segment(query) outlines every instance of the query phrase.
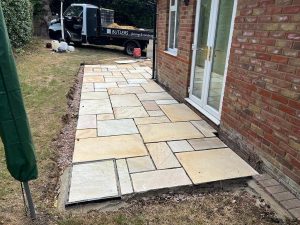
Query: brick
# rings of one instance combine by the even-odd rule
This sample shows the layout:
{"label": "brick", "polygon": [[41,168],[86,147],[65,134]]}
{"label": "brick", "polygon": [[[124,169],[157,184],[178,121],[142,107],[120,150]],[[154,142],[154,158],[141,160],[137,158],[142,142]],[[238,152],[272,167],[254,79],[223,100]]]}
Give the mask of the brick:
{"label": "brick", "polygon": [[263,187],[267,187],[272,186],[279,185],[279,181],[278,183],[275,179],[270,179],[266,180],[258,181]]}
{"label": "brick", "polygon": [[275,194],[285,192],[287,191],[287,189],[281,185],[275,185],[277,186],[272,186],[266,187],[267,192],[271,194]]}
{"label": "brick", "polygon": [[278,63],[285,64],[287,64],[288,60],[288,58],[283,56],[280,56],[274,55],[271,57],[271,61]]}
{"label": "brick", "polygon": [[296,6],[294,5],[292,6],[285,7],[282,9],[282,13],[285,14],[296,14],[300,12],[300,6]]}
{"label": "brick", "polygon": [[289,209],[300,208],[300,200],[296,199],[290,199],[292,200],[282,201],[281,203],[285,208],[291,210]]}
{"label": "brick", "polygon": [[[255,15],[256,16],[265,14],[266,10],[265,8],[255,8],[257,9],[253,9],[253,11],[252,15]],[[252,10],[251,11],[252,13]]]}
{"label": "brick", "polygon": [[293,47],[292,48],[296,50],[300,50],[300,42],[294,42]]}
{"label": "brick", "polygon": [[284,201],[288,200],[295,199],[295,196],[291,193],[287,191],[288,192],[285,192],[273,194],[273,197],[278,201]]}
{"label": "brick", "polygon": [[284,23],[286,24],[281,24],[279,28],[280,28],[280,30],[288,31],[292,31],[296,30],[297,26],[297,24],[293,23]]}
{"label": "brick", "polygon": [[297,40],[295,41],[300,40],[300,33],[290,33],[288,34],[287,35],[287,39],[292,40]]}
{"label": "brick", "polygon": [[283,49],[283,55],[290,57],[294,57],[294,58],[298,57],[299,53],[297,50],[287,49]]}
{"label": "brick", "polygon": [[269,61],[271,58],[271,56],[267,54],[259,53],[258,52],[257,57],[258,59],[265,60]]}
{"label": "brick", "polygon": [[296,69],[295,67],[287,65],[279,65],[278,70],[282,72],[291,73],[295,73]]}
{"label": "brick", "polygon": [[292,58],[290,59],[289,60],[289,65],[296,66],[296,67],[300,67],[300,58]]}
{"label": "brick", "polygon": [[275,3],[277,5],[288,5],[292,4],[292,0],[276,0]]}

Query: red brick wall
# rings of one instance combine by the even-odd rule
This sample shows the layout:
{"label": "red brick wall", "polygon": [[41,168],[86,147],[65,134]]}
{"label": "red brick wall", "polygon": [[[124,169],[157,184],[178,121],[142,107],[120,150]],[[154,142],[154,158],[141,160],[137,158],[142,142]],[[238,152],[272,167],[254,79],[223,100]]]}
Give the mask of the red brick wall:
{"label": "red brick wall", "polygon": [[233,40],[225,91],[221,122],[221,137],[242,150],[249,156],[252,152],[260,155],[268,169],[293,188],[299,191],[300,179],[300,0],[239,0]]}
{"label": "red brick wall", "polygon": [[185,6],[182,0],[181,0],[180,15],[179,42],[178,50],[178,54],[176,57],[164,52],[167,48],[168,33],[169,15],[169,0],[158,0],[158,19],[157,23],[158,27],[158,41],[157,64],[158,81],[175,97],[180,100],[183,101],[185,97],[187,97],[188,92],[188,88],[190,80],[190,74],[192,55],[191,46],[193,42],[194,28],[194,21],[196,6],[196,0],[190,0],[189,6]]}

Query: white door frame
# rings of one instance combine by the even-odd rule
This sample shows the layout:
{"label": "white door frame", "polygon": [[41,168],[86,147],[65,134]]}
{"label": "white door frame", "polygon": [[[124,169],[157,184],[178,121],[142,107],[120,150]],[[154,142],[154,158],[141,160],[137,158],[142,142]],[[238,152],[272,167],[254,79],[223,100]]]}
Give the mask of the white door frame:
{"label": "white door frame", "polygon": [[[194,36],[194,43],[192,46],[193,53],[192,54],[192,63],[190,84],[189,93],[189,98],[185,99],[213,122],[219,126],[220,121],[224,92],[227,74],[229,56],[230,54],[230,49],[232,41],[232,37],[234,26],[234,20],[236,15],[237,5],[238,0],[234,0],[231,24],[228,44],[224,74],[220,104],[220,109],[218,111],[207,104],[208,94],[211,74],[212,60],[205,60],[205,68],[206,68],[204,72],[203,83],[201,99],[193,95],[192,91],[193,91],[196,63],[196,58],[198,42],[199,24],[200,14],[201,0],[197,0],[195,23]],[[215,37],[219,5],[219,0],[212,0],[211,6],[211,10],[209,24],[209,32],[207,42],[208,47],[214,48],[215,41]]]}

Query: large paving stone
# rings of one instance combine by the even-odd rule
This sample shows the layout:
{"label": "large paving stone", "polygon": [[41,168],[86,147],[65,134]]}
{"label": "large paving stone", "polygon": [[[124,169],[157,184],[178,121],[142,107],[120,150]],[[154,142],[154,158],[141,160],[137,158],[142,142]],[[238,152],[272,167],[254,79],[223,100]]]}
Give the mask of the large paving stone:
{"label": "large paving stone", "polygon": [[83,79],[83,83],[100,83],[104,82],[104,80],[103,76],[84,76]]}
{"label": "large paving stone", "polygon": [[151,124],[166,123],[171,121],[165,116],[160,116],[162,117],[152,117],[140,118],[136,118],[134,119],[136,124],[138,125],[147,124]]}
{"label": "large paving stone", "polygon": [[120,88],[109,88],[108,91],[110,95],[114,95],[131,94],[136,94],[145,93],[144,89],[141,87],[124,87]]}
{"label": "large paving stone", "polygon": [[200,138],[204,136],[190,123],[186,122],[178,122],[176,123],[168,123],[154,124],[142,125],[138,125],[138,127],[143,138],[146,143],[149,142],[162,142],[164,141],[183,140],[185,139]]}
{"label": "large paving stone", "polygon": [[113,107],[129,107],[140,106],[142,105],[140,101],[138,99],[135,94],[126,94],[124,95],[112,95],[110,96],[111,102]]}
{"label": "large paving stone", "polygon": [[153,93],[137,94],[137,95],[140,100],[141,101],[160,100],[174,100],[172,96],[171,96],[166,92],[162,92],[160,93]]}
{"label": "large paving stone", "polygon": [[108,99],[109,97],[107,93],[108,92],[84,92],[86,93],[81,93],[81,100],[95,100]]}
{"label": "large paving stone", "polygon": [[172,122],[189,121],[196,120],[200,120],[201,118],[187,106],[184,104],[171,104],[167,105],[160,105],[160,107],[162,110],[168,117]]}
{"label": "large paving stone", "polygon": [[181,168],[177,168],[175,169],[159,170],[147,172],[131,174],[134,190],[136,192],[144,192],[152,190],[175,187],[180,186],[191,185],[191,181],[190,180],[183,169]]}
{"label": "large paving stone", "polygon": [[193,151],[194,150],[190,144],[185,140],[181,140],[183,141],[172,141],[168,142],[168,144],[170,147],[172,151],[176,153],[181,152]]}
{"label": "large paving stone", "polygon": [[142,83],[142,87],[146,90],[145,91],[149,93],[153,92],[151,93],[160,92],[164,92],[165,90],[156,83],[154,82],[149,82],[151,83],[143,84]]}
{"label": "large paving stone", "polygon": [[80,106],[79,115],[93,115],[105,113],[111,113],[113,112],[112,109],[109,99],[104,99],[100,100],[82,100]]}
{"label": "large paving stone", "polygon": [[169,147],[166,142],[161,142],[159,143],[154,143],[148,144],[146,145],[151,156],[157,169],[168,169],[172,168],[181,167],[181,166],[173,153]]}
{"label": "large paving stone", "polygon": [[91,92],[95,91],[94,86],[94,84],[92,83],[84,83],[83,82],[81,91],[82,93],[87,92]]}
{"label": "large paving stone", "polygon": [[75,145],[73,157],[73,162],[79,162],[99,160],[108,159],[119,159],[123,158],[143,156],[148,155],[148,153],[140,136],[140,135],[135,134],[133,135],[126,135],[105,137],[101,137],[84,139],[80,139],[79,141],[75,140]]}
{"label": "large paving stone", "polygon": [[117,169],[119,177],[120,188],[121,190],[121,194],[124,195],[128,194],[133,193],[133,188],[131,183],[131,179],[129,173],[127,164],[125,159],[121,159],[116,161],[117,165]]}
{"label": "large paving stone", "polygon": [[146,156],[142,157],[128,158],[127,160],[129,171],[130,173],[134,173],[148,171],[155,170],[155,168],[151,159],[149,156]]}
{"label": "large paving stone", "polygon": [[122,119],[120,120],[114,120],[98,121],[98,136],[108,136],[117,135],[134,134],[139,133],[133,119]]}
{"label": "large paving stone", "polygon": [[200,139],[196,139],[188,140],[188,141],[192,146],[195,150],[216,149],[214,148],[223,148],[228,147],[218,138],[202,138]]}
{"label": "large paving stone", "polygon": [[198,184],[230,179],[237,178],[252,176],[258,173],[249,165],[244,161],[236,154],[228,148],[223,148],[225,149],[220,149],[200,151],[189,152],[181,153],[177,153],[176,155],[181,164],[192,180],[194,184]]}
{"label": "large paving stone", "polygon": [[105,161],[80,164],[73,165],[71,180],[69,195],[68,203],[70,204],[79,202],[83,202],[109,198],[116,197],[120,196],[117,184],[117,178],[115,169],[115,165],[113,160],[109,160]]}
{"label": "large paving stone", "polygon": [[115,116],[116,119],[131,118],[147,117],[149,116],[147,112],[145,111],[144,107],[140,106],[141,107],[118,107],[114,108],[114,112]]}

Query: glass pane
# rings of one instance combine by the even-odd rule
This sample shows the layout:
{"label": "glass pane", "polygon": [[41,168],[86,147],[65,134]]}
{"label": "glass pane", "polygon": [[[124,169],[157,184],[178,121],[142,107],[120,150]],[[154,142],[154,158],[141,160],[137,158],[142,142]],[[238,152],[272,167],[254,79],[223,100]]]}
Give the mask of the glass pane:
{"label": "glass pane", "polygon": [[175,0],[171,0],[171,6],[174,6],[175,4]]}
{"label": "glass pane", "polygon": [[180,5],[181,1],[178,1],[177,6],[176,21],[176,29],[175,44],[175,48],[178,48],[178,44],[179,30],[180,14]]}
{"label": "glass pane", "polygon": [[207,54],[207,44],[208,34],[210,15],[211,4],[211,0],[202,0],[201,3],[199,22],[198,38],[197,42],[196,61],[194,79],[194,83],[193,87],[192,94],[200,99],[201,99],[202,95],[202,87],[203,83],[204,71],[205,62]]}
{"label": "glass pane", "polygon": [[174,31],[175,27],[175,17],[176,13],[175,11],[171,11],[170,14],[170,26],[169,41],[169,48],[174,48],[174,36],[175,38],[174,34],[175,30]]}
{"label": "glass pane", "polygon": [[215,109],[219,111],[221,98],[223,82],[224,82],[224,76],[226,60],[228,46],[230,31],[232,16],[234,0],[220,0],[220,1],[217,26],[216,31],[215,40],[214,55],[212,65],[212,70],[209,89],[208,98],[208,105],[212,106]]}

